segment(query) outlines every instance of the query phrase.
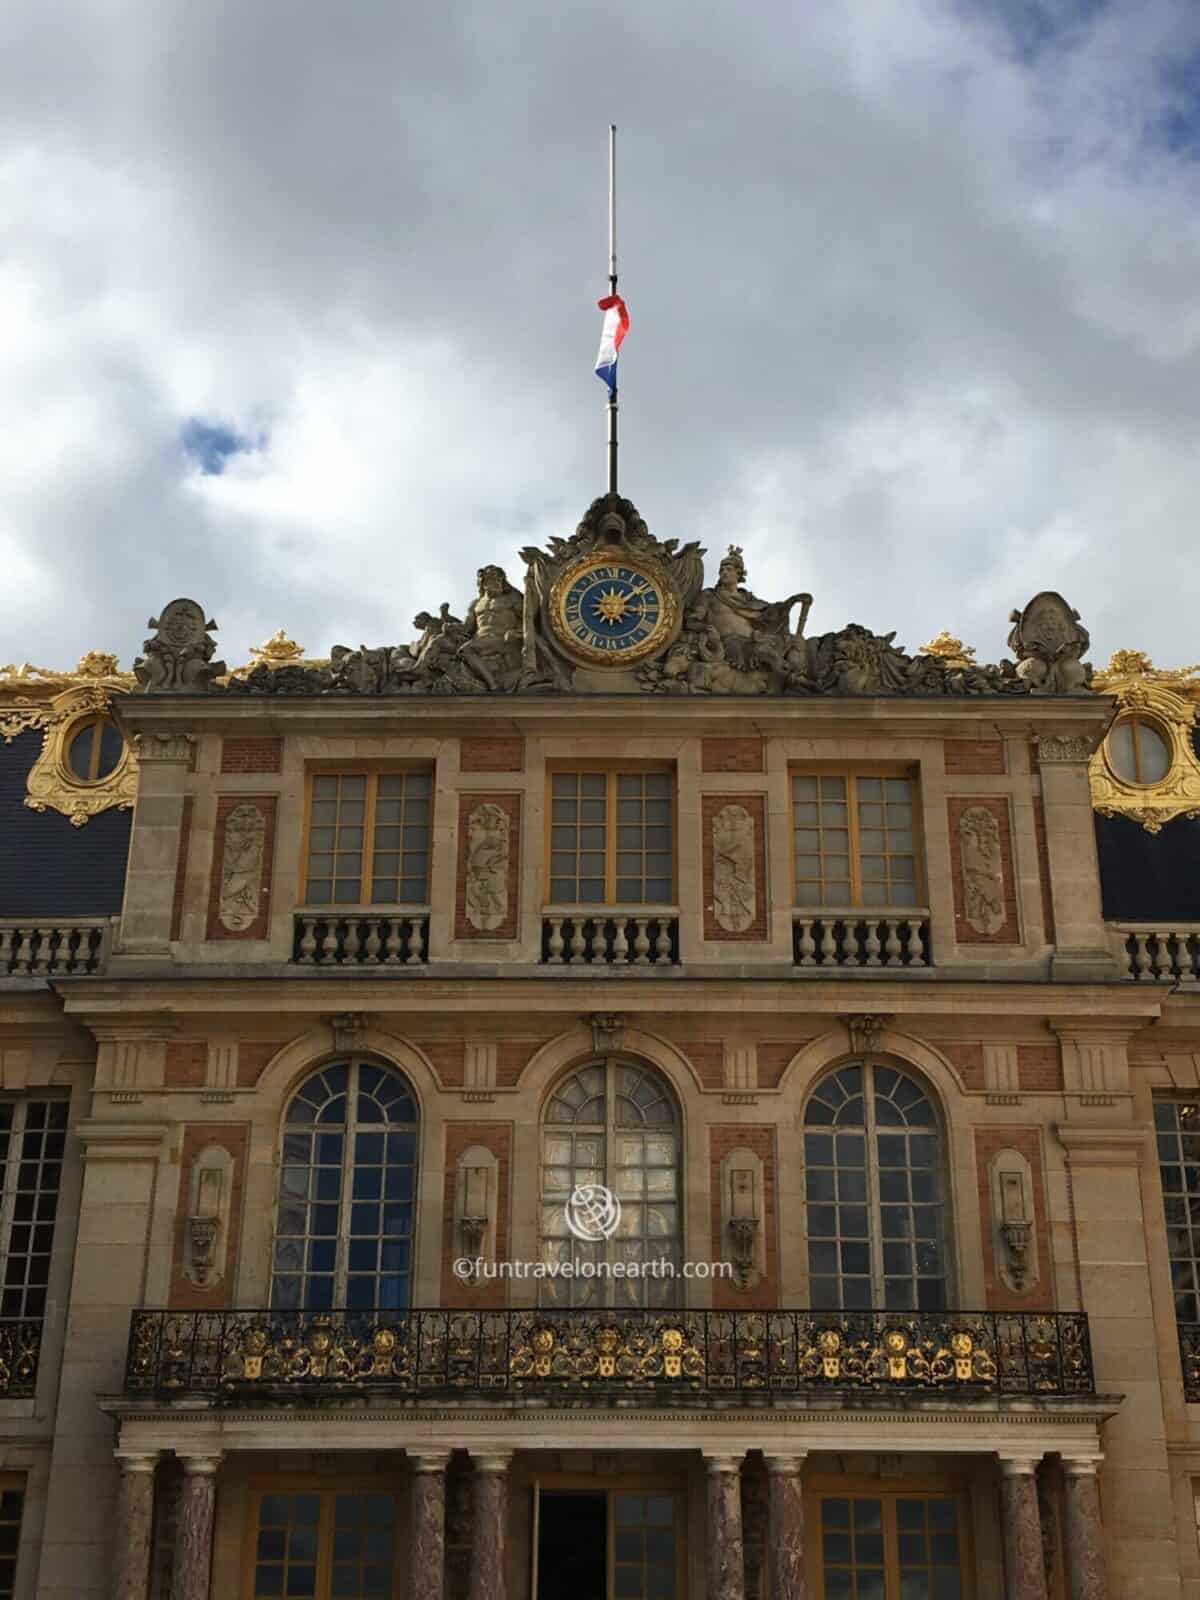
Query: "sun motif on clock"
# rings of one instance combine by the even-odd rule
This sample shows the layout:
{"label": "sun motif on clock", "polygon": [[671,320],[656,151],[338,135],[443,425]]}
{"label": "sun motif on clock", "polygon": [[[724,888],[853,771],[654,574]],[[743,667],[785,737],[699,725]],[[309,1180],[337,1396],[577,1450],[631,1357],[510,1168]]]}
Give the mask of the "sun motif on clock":
{"label": "sun motif on clock", "polygon": [[622,666],[642,659],[663,647],[674,627],[676,605],[672,589],[648,563],[633,564],[614,555],[595,554],[563,571],[554,585],[549,616],[558,639],[567,650],[585,660]]}

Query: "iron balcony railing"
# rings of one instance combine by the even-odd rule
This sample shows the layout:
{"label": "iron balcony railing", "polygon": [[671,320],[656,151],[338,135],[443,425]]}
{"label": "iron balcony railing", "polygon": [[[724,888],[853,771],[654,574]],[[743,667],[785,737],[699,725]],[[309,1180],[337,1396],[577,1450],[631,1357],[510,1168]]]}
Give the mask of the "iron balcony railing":
{"label": "iron balcony railing", "polygon": [[473,1395],[501,1400],[528,1396],[603,1404],[627,1395],[652,1394],[656,1402],[783,1401],[842,1391],[877,1397],[919,1395],[948,1399],[1061,1398],[1092,1395],[1094,1384],[1087,1317],[1080,1313],[641,1310],[416,1310],[408,1312],[136,1311],[132,1315],[125,1385],[128,1398],[205,1398],[231,1405],[261,1403],[264,1396],[330,1398],[367,1391],[417,1399]]}
{"label": "iron balcony railing", "polygon": [[42,1324],[40,1319],[30,1320],[2,1319],[0,1323],[0,1399],[31,1398],[35,1393],[42,1338]]}
{"label": "iron balcony railing", "polygon": [[1200,1324],[1179,1323],[1178,1332],[1185,1398],[1190,1403],[1200,1402]]}

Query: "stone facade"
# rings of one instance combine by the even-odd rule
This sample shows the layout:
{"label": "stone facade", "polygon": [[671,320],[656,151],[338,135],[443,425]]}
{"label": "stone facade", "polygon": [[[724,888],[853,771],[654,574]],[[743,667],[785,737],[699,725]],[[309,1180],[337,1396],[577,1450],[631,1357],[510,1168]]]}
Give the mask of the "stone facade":
{"label": "stone facade", "polygon": [[[331,1518],[375,1515],[402,1593],[529,1600],[568,1496],[604,1502],[647,1574],[668,1544],[676,1594],[694,1600],[815,1597],[842,1538],[840,1504],[883,1519],[888,1600],[899,1595],[898,1519],[955,1527],[964,1595],[1200,1598],[1192,1482],[1200,1473],[1200,1426],[1185,1395],[1153,1134],[1153,1097],[1200,1094],[1200,1016],[1194,983],[1153,976],[1181,947],[1147,945],[1152,977],[1133,981],[1137,936],[1104,919],[1087,771],[1112,705],[1087,687],[1085,631],[1053,594],[1017,613],[1011,671],[903,653],[847,631],[797,647],[789,602],[759,602],[739,557],[709,589],[688,548],[664,552],[631,512],[602,506],[520,592],[486,568],[467,619],[428,617],[419,648],[319,666],[265,663],[223,680],[204,609],[168,607],[116,717],[142,754],[123,910],[94,969],[75,975],[25,969],[0,973],[0,1079],[6,1101],[65,1100],[69,1117],[36,1375],[0,1401],[0,1474],[24,1486],[17,1595],[159,1597],[164,1569],[179,1598],[269,1593],[269,1551],[312,1501],[324,1572]],[[380,1171],[416,1170],[391,1256],[427,1343],[408,1346],[403,1304],[380,1304],[358,1333],[337,1314],[288,1326],[269,1317],[307,1132],[287,1117],[297,1091],[340,1062],[400,1073],[412,1106]],[[580,1072],[628,1089],[664,1172],[679,1259],[725,1266],[621,1317],[485,1269],[545,1259],[556,1226],[548,1106]],[[941,1215],[929,1302],[889,1317],[878,1303],[907,1236],[871,1234],[871,1307],[811,1309],[830,1273],[853,1276],[858,1208],[894,1203],[843,1173],[820,1189],[832,1123],[811,1116],[815,1092],[848,1068],[866,1071],[880,1106],[897,1080],[931,1109],[907,1147],[916,1222],[927,1140]],[[677,633],[651,672],[606,695],[548,644],[559,566],[595,554],[604,516],[619,516],[627,549],[681,584]],[[797,904],[794,775],[905,784],[919,877],[900,932],[887,899]],[[428,863],[420,900],[303,902],[314,843],[310,783],[328,773],[363,777],[377,860],[404,853]],[[381,775],[428,774],[428,821],[389,821]],[[603,776],[578,802],[619,808],[599,822],[554,800],[554,775]],[[873,790],[853,787],[861,885],[870,878]],[[627,1149],[632,1131],[618,1109],[570,1134]],[[549,889],[571,870],[587,888],[565,905]],[[482,694],[505,695],[502,728],[490,727]],[[667,883],[643,903],[622,882]],[[1091,1343],[1063,1353],[1083,1315]],[[643,1200],[623,1194],[632,1239]]]}

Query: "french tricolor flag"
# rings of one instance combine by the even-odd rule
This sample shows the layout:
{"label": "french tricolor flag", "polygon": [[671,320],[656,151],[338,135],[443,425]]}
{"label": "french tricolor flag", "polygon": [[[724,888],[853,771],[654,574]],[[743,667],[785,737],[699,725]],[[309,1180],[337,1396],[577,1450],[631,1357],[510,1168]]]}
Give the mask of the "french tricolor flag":
{"label": "french tricolor flag", "polygon": [[601,338],[595,371],[596,375],[607,384],[611,394],[615,394],[617,386],[617,365],[619,349],[629,329],[630,319],[624,300],[618,295],[614,294],[599,300],[598,306],[604,313]]}

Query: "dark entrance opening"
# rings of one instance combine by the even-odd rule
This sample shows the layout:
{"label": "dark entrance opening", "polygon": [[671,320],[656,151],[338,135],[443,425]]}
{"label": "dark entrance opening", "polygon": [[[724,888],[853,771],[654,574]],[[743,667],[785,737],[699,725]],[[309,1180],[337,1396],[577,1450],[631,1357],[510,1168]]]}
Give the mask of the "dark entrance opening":
{"label": "dark entrance opening", "polygon": [[607,1548],[608,1498],[605,1493],[542,1492],[540,1496],[538,1536],[538,1577],[537,1600],[607,1600]]}

